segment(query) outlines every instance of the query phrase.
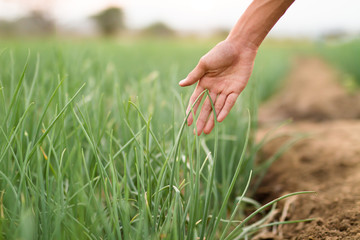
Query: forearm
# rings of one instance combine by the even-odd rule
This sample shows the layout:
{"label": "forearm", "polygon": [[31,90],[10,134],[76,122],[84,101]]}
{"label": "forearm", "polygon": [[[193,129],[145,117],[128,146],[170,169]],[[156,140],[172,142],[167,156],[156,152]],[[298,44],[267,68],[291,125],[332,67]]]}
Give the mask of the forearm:
{"label": "forearm", "polygon": [[286,11],[295,0],[254,0],[249,6],[241,17],[236,24],[230,33],[227,39],[232,42],[236,45],[245,45],[249,47],[258,48],[266,36],[275,24]]}

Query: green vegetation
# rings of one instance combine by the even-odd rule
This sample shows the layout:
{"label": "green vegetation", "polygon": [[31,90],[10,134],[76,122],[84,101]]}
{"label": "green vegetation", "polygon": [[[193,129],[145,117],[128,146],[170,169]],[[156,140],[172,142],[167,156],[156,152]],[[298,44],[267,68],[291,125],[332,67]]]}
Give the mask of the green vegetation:
{"label": "green vegetation", "polygon": [[323,56],[336,66],[345,74],[342,79],[344,85],[348,90],[352,91],[360,86],[360,69],[359,65],[360,59],[360,40],[353,40],[355,41],[350,41],[339,43],[324,43],[320,45],[318,49],[321,55]]}
{"label": "green vegetation", "polygon": [[[256,129],[256,103],[268,97],[276,90],[277,82],[286,73],[289,51],[275,50],[264,46],[259,55],[251,83],[227,119],[209,136],[196,137],[192,133],[192,128],[184,127],[184,108],[192,89],[180,89],[177,84],[195,65],[200,56],[212,46],[213,42],[179,41],[132,41],[115,42],[111,41],[67,42],[29,40],[25,41],[0,42],[0,223],[1,239],[201,239],[236,239],[248,237],[255,231],[266,226],[265,221],[270,215],[260,213],[265,207],[274,206],[278,199],[261,209],[259,204],[245,196],[251,177],[251,170],[262,175],[261,168],[255,168],[254,164],[256,153],[264,142],[255,145],[253,134]],[[252,206],[256,211],[245,219],[245,206]],[[261,214],[257,221],[250,221],[257,213]]]}

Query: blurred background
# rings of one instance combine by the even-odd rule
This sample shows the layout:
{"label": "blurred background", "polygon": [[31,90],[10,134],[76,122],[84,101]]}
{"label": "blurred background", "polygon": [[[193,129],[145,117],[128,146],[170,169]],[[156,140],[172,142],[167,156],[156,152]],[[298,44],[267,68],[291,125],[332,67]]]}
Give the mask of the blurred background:
{"label": "blurred background", "polygon": [[[207,37],[216,34],[226,34],[232,27],[251,1],[247,0],[238,1],[232,0],[217,1],[213,0],[201,0],[193,1],[189,0],[177,1],[155,0],[149,1],[143,0],[16,0],[0,0],[0,31],[1,37],[42,35],[43,36],[62,36],[94,37],[103,35],[110,36],[141,35],[139,34],[169,36],[194,36]],[[360,35],[360,18],[358,12],[360,8],[360,2],[356,0],[337,1],[333,0],[297,0],[269,34],[274,38],[353,38]]]}

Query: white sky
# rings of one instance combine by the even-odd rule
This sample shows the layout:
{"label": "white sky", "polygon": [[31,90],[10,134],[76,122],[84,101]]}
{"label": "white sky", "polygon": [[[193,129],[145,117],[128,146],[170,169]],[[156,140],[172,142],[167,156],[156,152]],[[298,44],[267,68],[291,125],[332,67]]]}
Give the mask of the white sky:
{"label": "white sky", "polygon": [[[139,28],[147,25],[155,21],[163,21],[178,30],[193,31],[206,31],[211,29],[223,27],[230,29],[235,23],[241,14],[252,0],[141,0],[0,0],[0,17],[10,18],[24,13],[26,8],[23,6],[38,7],[45,9],[49,9],[59,22],[67,24],[81,20],[87,16],[95,13],[110,4],[121,6],[125,9],[127,27],[135,28]],[[331,30],[336,30],[340,29],[360,33],[360,0],[296,0],[284,16],[277,24],[272,31],[272,35],[316,35]]]}

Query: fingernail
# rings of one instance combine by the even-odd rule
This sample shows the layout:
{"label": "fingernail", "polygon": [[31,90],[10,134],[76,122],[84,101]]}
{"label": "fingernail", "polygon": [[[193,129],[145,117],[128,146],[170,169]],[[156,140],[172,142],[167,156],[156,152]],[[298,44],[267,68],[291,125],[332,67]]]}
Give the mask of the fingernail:
{"label": "fingernail", "polygon": [[179,84],[180,85],[182,85],[184,83],[186,79],[184,79],[180,81]]}
{"label": "fingernail", "polygon": [[222,122],[224,120],[222,114],[220,113],[217,117],[217,121],[220,122]]}

